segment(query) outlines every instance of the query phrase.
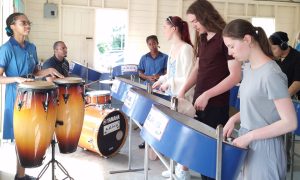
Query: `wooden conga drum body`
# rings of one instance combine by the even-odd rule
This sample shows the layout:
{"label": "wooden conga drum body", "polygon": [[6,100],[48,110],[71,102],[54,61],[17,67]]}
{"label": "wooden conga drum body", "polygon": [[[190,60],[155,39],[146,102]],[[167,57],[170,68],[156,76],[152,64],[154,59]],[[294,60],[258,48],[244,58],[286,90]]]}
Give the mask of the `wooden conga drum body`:
{"label": "wooden conga drum body", "polygon": [[57,97],[58,93],[57,86],[51,82],[41,81],[34,82],[25,82],[18,85],[17,96],[16,101],[14,107],[14,119],[13,123],[16,146],[19,161],[22,166],[26,168],[31,167],[36,167],[41,165],[47,148],[50,144],[54,132],[55,126],[56,117],[57,109]]}
{"label": "wooden conga drum body", "polygon": [[59,101],[57,113],[57,119],[55,131],[56,136],[58,143],[59,149],[61,153],[71,153],[76,151],[82,127],[84,115],[84,104],[85,106],[84,97],[84,92],[83,81],[81,78],[71,77],[66,78],[53,80],[58,85],[59,89]]}
{"label": "wooden conga drum body", "polygon": [[83,148],[97,153],[105,157],[109,157],[117,153],[121,149],[124,144],[126,140],[128,129],[128,123],[126,118],[122,112],[116,110],[108,109],[102,109],[96,106],[88,106],[85,110],[84,121],[82,131],[79,142],[79,146]]}

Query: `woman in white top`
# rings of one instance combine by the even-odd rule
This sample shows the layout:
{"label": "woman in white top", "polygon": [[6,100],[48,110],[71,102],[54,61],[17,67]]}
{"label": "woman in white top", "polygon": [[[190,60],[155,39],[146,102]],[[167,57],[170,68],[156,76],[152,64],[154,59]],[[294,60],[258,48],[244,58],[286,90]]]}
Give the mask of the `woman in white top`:
{"label": "woman in white top", "polygon": [[[180,90],[186,81],[190,74],[192,69],[196,64],[196,59],[193,52],[193,47],[191,41],[187,22],[182,20],[179,16],[169,16],[164,23],[164,35],[166,36],[167,40],[171,42],[171,47],[168,58],[167,73],[159,78],[158,81],[153,84],[154,89],[159,87],[160,90],[163,91],[172,96],[177,96]],[[177,171],[176,169],[176,175],[178,179],[190,179],[190,175],[188,170],[185,166],[178,165],[176,168],[181,170]],[[185,95],[185,99],[192,103],[193,99],[194,92],[194,88],[191,88]],[[170,177],[169,171],[163,171],[162,176],[166,177]]]}
{"label": "woman in white top", "polygon": [[[164,35],[166,36],[167,40],[171,42],[171,49],[169,53],[167,72],[165,75],[160,77],[158,81],[153,84],[153,88],[159,88],[160,90],[165,92],[172,96],[177,96],[179,91],[186,80],[195,64],[195,58],[191,41],[187,22],[182,20],[179,16],[169,16],[164,23]],[[186,93],[185,97],[188,101],[192,102],[193,98],[194,90],[193,88],[187,93]]]}

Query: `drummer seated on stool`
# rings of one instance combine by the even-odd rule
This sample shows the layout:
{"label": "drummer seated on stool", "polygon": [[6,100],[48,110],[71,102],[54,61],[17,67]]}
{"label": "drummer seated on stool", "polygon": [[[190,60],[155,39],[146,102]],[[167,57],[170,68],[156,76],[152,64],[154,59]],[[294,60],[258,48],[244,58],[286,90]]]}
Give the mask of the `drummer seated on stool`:
{"label": "drummer seated on stool", "polygon": [[159,51],[158,50],[158,40],[156,35],[151,35],[146,38],[146,42],[148,47],[151,51],[141,57],[138,67],[139,75],[140,78],[146,82],[153,83],[158,80],[160,76],[165,74],[167,69],[167,65],[168,55],[165,54]]}
{"label": "drummer seated on stool", "polygon": [[[158,50],[158,43],[159,45],[158,39],[156,35],[151,35],[146,38],[146,42],[150,52],[149,52],[141,57],[138,67],[139,75],[140,78],[146,82],[144,83],[151,83],[151,84],[155,82],[159,79],[160,76],[165,74],[167,69],[167,65],[168,55],[165,54],[159,51]],[[142,149],[146,146],[144,142],[138,146],[140,147],[138,148]]]}
{"label": "drummer seated on stool", "polygon": [[[62,41],[56,41],[53,46],[54,54],[52,57],[45,61],[42,67],[42,69],[53,68],[66,77],[69,76],[69,62],[65,59],[67,56],[67,48],[64,42]],[[50,77],[46,77],[46,80],[48,81],[52,81],[56,78]]]}

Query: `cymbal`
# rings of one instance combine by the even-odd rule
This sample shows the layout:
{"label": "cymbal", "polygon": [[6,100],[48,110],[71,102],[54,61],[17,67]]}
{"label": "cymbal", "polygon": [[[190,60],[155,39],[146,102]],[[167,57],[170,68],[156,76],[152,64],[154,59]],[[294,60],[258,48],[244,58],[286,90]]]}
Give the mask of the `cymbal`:
{"label": "cymbal", "polygon": [[114,82],[114,80],[111,80],[107,79],[109,80],[104,80],[100,81],[100,83],[105,84],[113,84]]}

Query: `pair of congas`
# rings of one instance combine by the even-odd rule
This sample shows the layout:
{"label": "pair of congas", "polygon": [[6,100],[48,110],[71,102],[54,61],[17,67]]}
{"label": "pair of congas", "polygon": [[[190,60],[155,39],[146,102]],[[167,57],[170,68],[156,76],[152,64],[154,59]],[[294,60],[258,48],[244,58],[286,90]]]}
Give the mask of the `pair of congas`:
{"label": "pair of congas", "polygon": [[24,168],[41,166],[47,148],[49,146],[54,133],[55,132],[59,147],[60,153],[71,153],[76,151],[82,127],[84,114],[84,90],[82,78],[69,77],[61,79],[56,79],[54,83],[43,81],[24,82],[18,85],[16,102],[14,108],[14,122],[13,122],[17,153],[19,161]]}

